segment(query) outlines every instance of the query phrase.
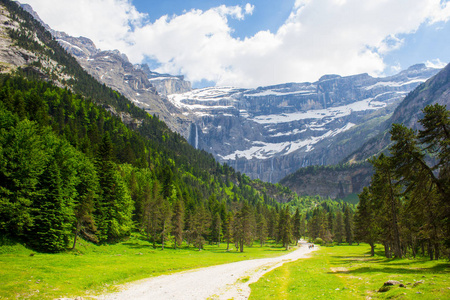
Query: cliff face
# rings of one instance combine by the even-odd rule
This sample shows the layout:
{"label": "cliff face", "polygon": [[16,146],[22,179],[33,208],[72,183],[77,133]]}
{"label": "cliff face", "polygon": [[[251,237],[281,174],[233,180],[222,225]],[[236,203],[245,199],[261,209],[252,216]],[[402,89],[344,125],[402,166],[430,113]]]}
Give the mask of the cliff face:
{"label": "cliff face", "polygon": [[[132,64],[125,55],[116,50],[112,51],[101,51],[97,49],[91,40],[82,37],[76,38],[72,37],[60,32],[54,32],[54,36],[63,47],[70,53],[75,56],[82,67],[99,81],[118,91],[129,99],[152,115],[156,115],[167,124],[173,130],[187,137],[189,125],[192,121],[183,115],[182,111],[169,102],[163,93],[168,91],[162,91],[160,87],[166,85],[171,86],[173,80],[168,77],[160,81],[159,85],[154,85],[152,81],[141,67]],[[184,81],[179,78],[178,81]],[[190,82],[186,85],[190,86]]]}
{"label": "cliff face", "polygon": [[335,197],[339,197],[346,196],[352,193],[360,193],[363,187],[369,185],[373,171],[371,166],[367,163],[360,163],[367,159],[382,152],[388,152],[391,141],[389,131],[393,123],[400,123],[416,130],[420,129],[419,121],[423,115],[421,111],[425,106],[436,103],[450,107],[450,63],[436,75],[420,85],[407,96],[394,110],[390,117],[379,123],[378,127],[374,127],[374,134],[360,147],[342,161],[345,165],[341,167],[313,167],[301,169],[283,179],[279,182],[302,195],[316,195]]}
{"label": "cliff face", "polygon": [[389,131],[392,124],[396,123],[403,124],[408,127],[417,130],[421,129],[418,120],[422,118],[423,114],[421,110],[428,105],[437,103],[441,105],[445,105],[450,109],[450,64],[449,64],[437,74],[419,86],[413,91],[398,105],[390,118],[385,121],[382,125],[378,135],[368,140],[364,144],[345,159],[344,162],[355,162],[362,161],[372,156],[387,150],[391,141]]}
{"label": "cliff face", "polygon": [[184,80],[184,76],[180,75],[179,76],[175,76],[168,74],[162,74],[151,71],[147,64],[142,64],[138,65],[135,65],[135,67],[142,70],[146,75],[151,83],[156,89],[157,92],[161,95],[166,96],[170,94],[175,94],[184,93],[192,90],[191,83]]}
{"label": "cliff face", "polygon": [[[59,32],[52,29],[42,21],[29,5],[21,5],[26,10],[49,31],[65,50],[74,56],[82,67],[90,74],[100,82],[116,90],[152,115],[156,115],[167,124],[173,130],[186,137],[188,136],[188,129],[192,120],[184,115],[183,111],[173,105],[167,99],[166,94],[176,92],[185,92],[190,90],[190,83],[183,80],[183,78],[166,74],[160,74],[150,71],[147,65],[134,65],[128,60],[127,56],[116,50],[100,51],[90,39],[83,37],[73,37],[63,32]],[[154,78],[159,78],[159,80],[153,81]]]}
{"label": "cliff face", "polygon": [[367,163],[362,165],[335,167],[316,167],[318,166],[305,168],[298,171],[281,180],[280,183],[294,191],[300,195],[319,195],[324,197],[339,198],[343,198],[351,194],[356,194],[361,192],[364,186],[368,186],[370,183],[371,177],[373,173],[372,166]]}
{"label": "cliff face", "polygon": [[336,75],[327,75],[312,83],[290,83],[253,89],[242,89],[227,87],[206,88],[175,95],[169,95],[169,100],[176,106],[187,111],[195,123],[190,127],[189,142],[196,147],[210,152],[220,161],[228,164],[254,178],[258,178],[264,181],[275,182],[300,168],[315,165],[329,165],[338,163],[366,142],[384,130],[382,125],[405,96],[421,83],[439,71],[423,65],[416,65],[394,76],[382,78],[375,78],[365,74],[343,77]]}

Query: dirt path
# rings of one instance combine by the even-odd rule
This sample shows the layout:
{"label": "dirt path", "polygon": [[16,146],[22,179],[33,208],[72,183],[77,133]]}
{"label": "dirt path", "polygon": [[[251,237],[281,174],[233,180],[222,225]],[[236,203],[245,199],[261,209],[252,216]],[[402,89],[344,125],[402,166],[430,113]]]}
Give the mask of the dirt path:
{"label": "dirt path", "polygon": [[114,299],[150,299],[154,300],[183,299],[248,299],[250,292],[249,284],[257,281],[262,276],[273,269],[278,267],[287,262],[293,261],[305,257],[318,247],[309,249],[307,243],[302,241],[299,249],[285,255],[279,257],[242,261],[199,269],[177,273],[170,275],[164,275],[143,280],[123,286],[122,291],[115,293],[101,296],[99,299],[111,300]]}

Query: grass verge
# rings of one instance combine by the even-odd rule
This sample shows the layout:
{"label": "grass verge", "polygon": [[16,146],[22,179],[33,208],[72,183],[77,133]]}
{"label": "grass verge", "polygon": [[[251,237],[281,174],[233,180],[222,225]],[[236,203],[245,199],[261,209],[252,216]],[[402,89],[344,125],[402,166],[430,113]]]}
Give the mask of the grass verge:
{"label": "grass verge", "polygon": [[[400,299],[450,299],[450,267],[449,262],[444,260],[436,261],[431,261],[424,259],[387,259],[383,257],[381,251],[374,257],[370,257],[367,245],[362,244],[358,246],[346,246],[324,247],[312,254],[311,258],[299,260],[295,262],[286,264],[268,273],[257,282],[250,285],[252,291],[249,299]],[[394,286],[385,292],[378,292],[387,280],[393,280],[401,282],[405,287]]]}
{"label": "grass verge", "polygon": [[35,253],[22,245],[11,243],[7,245],[0,246],[0,299],[49,299],[80,296],[87,297],[116,290],[118,285],[141,279],[185,270],[250,259],[270,257],[286,254],[284,248],[271,244],[264,247],[255,246],[245,248],[243,253],[232,251],[226,251],[226,244],[216,246],[206,245],[204,251],[186,247],[175,250],[167,247],[164,251],[154,248],[146,241],[136,236],[132,236],[128,241],[113,245],[98,246],[84,241],[80,241],[76,251],[56,254]]}

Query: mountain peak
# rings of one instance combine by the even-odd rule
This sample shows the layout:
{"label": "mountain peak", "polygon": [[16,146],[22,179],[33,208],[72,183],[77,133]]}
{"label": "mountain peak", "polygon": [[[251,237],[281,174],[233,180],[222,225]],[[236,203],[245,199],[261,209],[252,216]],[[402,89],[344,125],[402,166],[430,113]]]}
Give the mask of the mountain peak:
{"label": "mountain peak", "polygon": [[328,75],[324,75],[318,79],[319,82],[328,80],[337,79],[341,78],[341,76],[336,74],[326,74]]}

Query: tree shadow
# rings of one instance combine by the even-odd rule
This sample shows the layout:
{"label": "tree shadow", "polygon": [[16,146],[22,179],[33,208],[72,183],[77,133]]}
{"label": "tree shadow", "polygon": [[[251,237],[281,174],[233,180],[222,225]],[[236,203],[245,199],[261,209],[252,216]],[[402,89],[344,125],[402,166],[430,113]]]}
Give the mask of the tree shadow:
{"label": "tree shadow", "polygon": [[450,274],[449,263],[443,262],[432,267],[426,268],[404,268],[396,267],[392,268],[388,267],[381,268],[375,267],[362,267],[354,269],[348,270],[338,270],[334,272],[330,271],[329,274],[356,274],[375,273],[398,274],[427,274],[431,273],[438,274],[438,273],[443,274]]}
{"label": "tree shadow", "polygon": [[153,248],[152,245],[148,244],[150,245],[145,245],[137,243],[129,242],[123,242],[125,243],[121,243],[124,245],[130,247],[128,248],[139,249],[146,249]]}

